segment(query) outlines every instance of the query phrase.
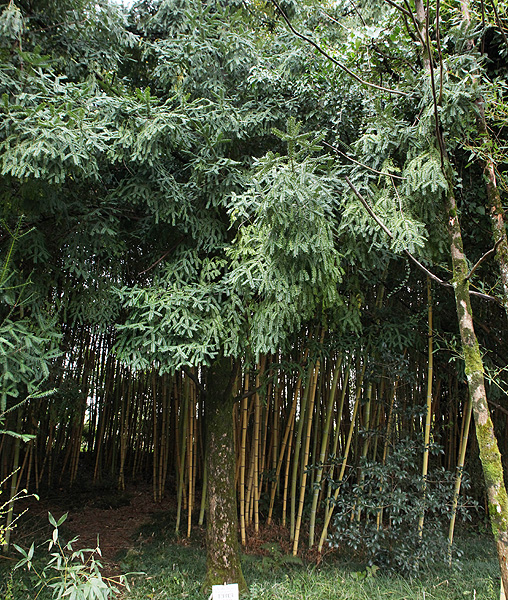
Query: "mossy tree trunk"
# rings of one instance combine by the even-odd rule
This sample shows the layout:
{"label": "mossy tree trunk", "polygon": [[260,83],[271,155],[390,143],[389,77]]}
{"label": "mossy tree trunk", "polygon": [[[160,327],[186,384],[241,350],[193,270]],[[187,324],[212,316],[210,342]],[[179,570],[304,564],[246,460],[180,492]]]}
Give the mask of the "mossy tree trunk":
{"label": "mossy tree trunk", "polygon": [[235,480],[235,458],[233,412],[233,385],[239,364],[229,358],[221,357],[208,370],[205,403],[206,431],[206,457],[208,473],[207,549],[207,570],[203,590],[209,592],[212,585],[228,583],[238,583],[240,591],[246,591],[247,587],[242,571],[239,555],[238,526]]}
{"label": "mossy tree trunk", "polygon": [[[487,403],[482,356],[473,324],[473,315],[470,299],[469,269],[464,249],[458,210],[454,189],[454,178],[452,166],[448,156],[445,137],[439,118],[439,100],[436,95],[432,62],[430,52],[431,44],[428,36],[427,21],[428,17],[423,0],[416,0],[416,20],[418,24],[425,70],[427,71],[433,88],[436,131],[436,140],[440,149],[442,170],[448,184],[445,207],[450,243],[450,253],[453,271],[453,283],[462,350],[464,355],[465,369],[474,416],[481,463],[486,487],[491,525],[497,549],[502,581],[504,589],[508,589],[508,499],[504,482],[501,457]],[[463,17],[466,3],[462,3]]]}
{"label": "mossy tree trunk", "polygon": [[451,243],[451,253],[453,268],[453,285],[455,292],[456,305],[469,392],[472,404],[481,461],[486,487],[491,525],[497,548],[498,557],[504,589],[508,589],[508,499],[504,482],[501,458],[487,402],[481,353],[473,325],[473,316],[470,301],[468,271],[468,267],[464,251],[455,197],[451,187],[447,199],[447,207],[448,225]]}
{"label": "mossy tree trunk", "polygon": [[492,230],[493,238],[496,245],[496,259],[499,269],[502,288],[502,300],[505,311],[508,316],[508,241],[505,222],[505,214],[501,197],[496,178],[496,167],[491,155],[494,153],[494,145],[489,133],[485,117],[485,110],[484,99],[479,99],[476,104],[478,111],[478,131],[490,151],[486,154],[484,165],[484,173],[487,195],[488,207]]}

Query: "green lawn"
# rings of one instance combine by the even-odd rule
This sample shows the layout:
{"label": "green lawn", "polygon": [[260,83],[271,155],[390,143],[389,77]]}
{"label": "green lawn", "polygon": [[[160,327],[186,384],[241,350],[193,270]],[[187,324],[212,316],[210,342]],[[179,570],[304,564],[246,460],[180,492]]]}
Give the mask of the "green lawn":
{"label": "green lawn", "polygon": [[[444,566],[427,570],[419,576],[411,579],[381,568],[374,572],[348,556],[329,553],[319,565],[314,562],[295,562],[281,553],[277,544],[272,542],[272,551],[263,556],[250,553],[243,556],[244,573],[251,590],[244,600],[374,600],[378,599],[403,600],[497,600],[499,596],[499,576],[494,544],[486,533],[462,532],[457,539],[458,546],[463,554],[461,560],[452,569]],[[129,578],[132,588],[121,595],[121,600],[161,600],[186,599],[205,600],[206,596],[199,591],[205,572],[205,551],[203,543],[204,532],[196,529],[191,539],[176,539],[174,532],[174,515],[160,512],[152,522],[140,528],[132,549],[117,558],[123,572],[144,572]],[[37,593],[34,576],[20,570],[10,577],[6,566],[14,562],[5,560],[0,567],[0,600],[34,600]],[[36,562],[40,570],[43,560],[48,558],[46,545],[40,545]],[[51,594],[46,591],[37,596],[37,600],[51,600]]]}
{"label": "green lawn", "polygon": [[[374,600],[379,598],[395,600],[465,600],[470,598],[480,600],[497,600],[499,596],[499,582],[497,561],[493,542],[489,536],[469,533],[459,537],[458,544],[463,553],[461,561],[452,568],[435,568],[414,579],[404,578],[395,573],[379,569],[373,576],[364,566],[344,556],[336,557],[330,556],[318,566],[314,564],[292,564],[276,553],[265,557],[249,554],[243,556],[244,573],[250,588],[248,600]],[[123,569],[127,571],[142,571],[146,574],[134,579],[131,592],[126,595],[126,600],[165,600],[181,598],[202,599],[206,597],[200,593],[200,586],[205,570],[205,553],[203,547],[194,539],[187,545],[176,544],[170,532],[170,523],[165,527],[162,515],[153,530],[149,525],[142,529],[142,540],[137,548],[128,552],[121,562]]]}

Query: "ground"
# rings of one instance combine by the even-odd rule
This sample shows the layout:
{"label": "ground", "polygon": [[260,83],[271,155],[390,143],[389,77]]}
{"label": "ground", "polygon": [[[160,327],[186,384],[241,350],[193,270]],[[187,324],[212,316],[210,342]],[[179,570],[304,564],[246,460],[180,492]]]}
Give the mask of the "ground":
{"label": "ground", "polygon": [[62,490],[60,495],[52,495],[46,498],[42,496],[38,501],[31,499],[27,502],[28,511],[21,519],[15,535],[15,542],[22,546],[29,545],[29,541],[43,534],[47,529],[50,533],[47,515],[49,511],[57,519],[67,511],[68,516],[62,529],[67,539],[79,537],[73,548],[96,548],[98,537],[102,555],[102,560],[106,574],[116,574],[120,572],[117,561],[118,555],[129,550],[137,543],[137,532],[142,525],[152,520],[155,513],[173,508],[174,501],[167,498],[160,503],[155,503],[150,488],[132,490],[126,493],[67,493]]}
{"label": "ground", "polygon": [[[160,503],[154,502],[151,487],[147,486],[128,490],[124,493],[108,490],[76,490],[69,492],[62,489],[59,494],[53,494],[47,498],[41,494],[40,500],[30,499],[26,502],[28,510],[21,519],[13,540],[19,545],[28,547],[33,539],[47,539],[52,532],[48,522],[48,511],[58,520],[65,512],[69,514],[62,529],[66,540],[76,536],[80,539],[74,544],[74,548],[96,548],[98,535],[102,556],[102,561],[107,575],[120,574],[119,557],[123,556],[131,549],[137,548],[148,540],[140,531],[145,524],[159,520],[166,523],[173,520],[176,509],[175,499],[167,494]],[[266,556],[281,560],[291,554],[292,545],[287,528],[274,524],[268,527],[262,525],[257,536],[252,528],[247,534],[248,546],[242,550],[246,554]],[[311,551],[306,549],[307,538],[302,538],[300,555],[307,561],[319,563],[322,557],[315,548]],[[204,547],[206,536],[206,528],[194,524],[191,541]],[[179,539],[180,544],[187,545],[191,542],[183,534]],[[184,529],[186,530],[186,514],[184,514]]]}

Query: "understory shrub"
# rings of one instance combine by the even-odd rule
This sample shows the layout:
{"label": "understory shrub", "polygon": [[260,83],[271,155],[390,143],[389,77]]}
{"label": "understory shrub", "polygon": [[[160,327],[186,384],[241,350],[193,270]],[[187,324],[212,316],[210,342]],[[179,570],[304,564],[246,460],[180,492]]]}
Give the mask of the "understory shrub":
{"label": "understory shrub", "polygon": [[[372,566],[387,567],[405,575],[415,575],[422,567],[446,560],[448,548],[447,540],[448,524],[451,515],[454,484],[454,475],[442,468],[431,469],[425,479],[421,474],[421,460],[423,443],[409,439],[400,439],[392,448],[384,463],[363,460],[355,477],[352,472],[343,482],[335,506],[334,528],[329,537],[330,545],[351,551]],[[470,510],[474,505],[473,501],[462,494],[458,501],[457,516],[466,519],[470,519]],[[421,533],[418,527],[420,515],[424,512],[424,524]],[[468,486],[467,478],[463,477],[462,488],[463,492]],[[435,454],[441,451],[436,445],[430,451]],[[460,554],[456,550],[455,558]]]}

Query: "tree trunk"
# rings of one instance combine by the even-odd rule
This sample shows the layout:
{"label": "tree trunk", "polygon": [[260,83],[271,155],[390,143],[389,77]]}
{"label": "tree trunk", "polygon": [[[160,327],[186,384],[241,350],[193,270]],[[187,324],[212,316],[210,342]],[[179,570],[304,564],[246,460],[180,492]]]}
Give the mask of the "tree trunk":
{"label": "tree trunk", "polygon": [[494,242],[497,247],[496,254],[496,258],[499,268],[503,294],[502,299],[505,311],[508,316],[508,241],[505,224],[505,216],[503,206],[499,189],[497,185],[495,165],[491,155],[493,148],[493,144],[490,137],[485,117],[485,112],[484,99],[479,99],[476,104],[479,115],[477,120],[480,137],[484,139],[490,148],[490,150],[485,159],[484,166],[484,173],[487,195],[488,207]]}
{"label": "tree trunk", "polygon": [[469,294],[468,267],[462,247],[462,240],[454,195],[450,192],[448,196],[447,210],[451,243],[451,251],[453,266],[455,295],[459,326],[465,363],[465,368],[475,421],[476,432],[487,493],[490,521],[497,548],[498,556],[504,588],[508,590],[508,499],[505,488],[500,454],[488,408],[484,381],[482,357],[474,330],[472,313]]}
{"label": "tree trunk", "polygon": [[[450,242],[450,252],[453,270],[453,282],[460,335],[470,398],[471,398],[482,467],[487,493],[489,514],[493,533],[497,548],[498,557],[504,589],[508,589],[508,499],[504,482],[501,457],[487,403],[482,356],[474,329],[469,289],[469,269],[464,250],[456,200],[453,186],[454,182],[453,171],[447,155],[445,140],[439,119],[437,98],[435,100],[436,137],[441,154],[443,173],[447,179],[449,188],[446,197],[446,212]],[[423,45],[423,56],[430,59],[429,53],[430,45],[422,16],[426,16],[422,0],[416,0],[417,16]],[[433,83],[432,61],[429,60],[428,74]]]}
{"label": "tree trunk", "polygon": [[212,585],[228,583],[238,583],[240,591],[246,591],[247,587],[242,571],[239,557],[238,524],[235,483],[235,455],[233,431],[233,397],[232,390],[238,364],[234,366],[230,358],[220,357],[209,369],[207,380],[207,392],[205,402],[206,426],[206,444],[208,476],[207,548],[207,570],[203,590],[208,593]]}

